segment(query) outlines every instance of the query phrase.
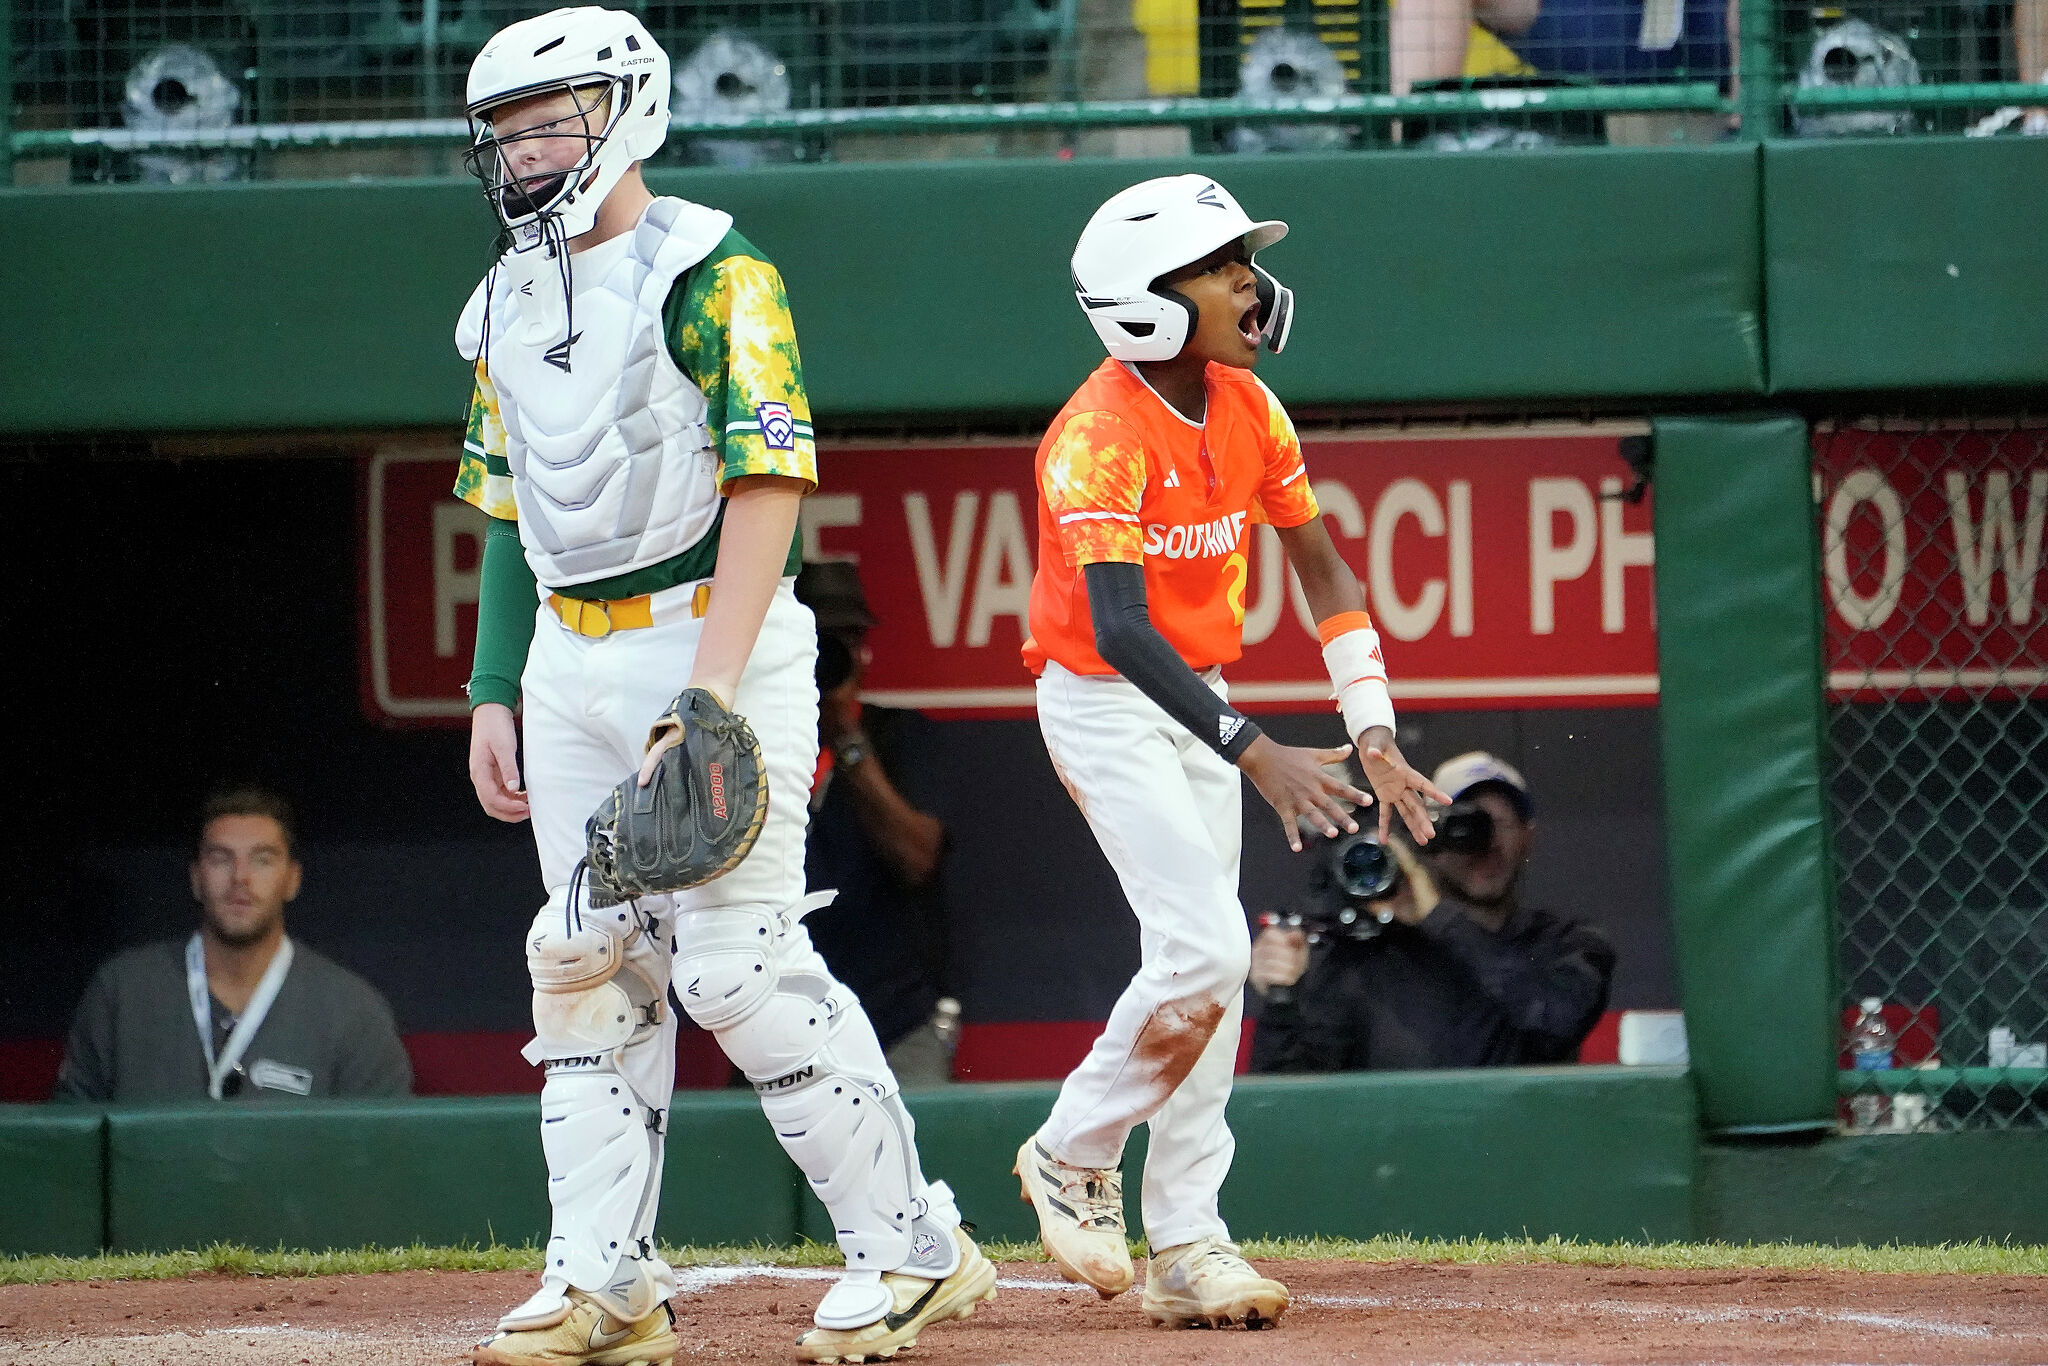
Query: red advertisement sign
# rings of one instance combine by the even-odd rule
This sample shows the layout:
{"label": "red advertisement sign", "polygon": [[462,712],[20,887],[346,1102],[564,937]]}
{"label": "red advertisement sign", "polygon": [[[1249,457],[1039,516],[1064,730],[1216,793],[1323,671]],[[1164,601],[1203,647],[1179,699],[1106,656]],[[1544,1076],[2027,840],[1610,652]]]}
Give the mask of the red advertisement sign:
{"label": "red advertisement sign", "polygon": [[2048,634],[2040,623],[2048,603],[2037,596],[2048,496],[2048,431],[1898,433],[1845,429],[1816,435],[1815,495],[1821,530],[1822,568],[1830,690],[1838,698],[2018,696],[2040,687],[2048,669]]}
{"label": "red advertisement sign", "polygon": [[449,446],[398,447],[378,451],[365,462],[362,507],[363,538],[360,630],[361,694],[370,718],[392,724],[466,724],[468,706],[464,688],[472,668],[485,515],[451,495],[460,448]]}
{"label": "red advertisement sign", "polygon": [[[1305,437],[1308,466],[1332,536],[1361,579],[1385,648],[1395,699],[1405,709],[1650,705],[1657,694],[1651,505],[1621,499],[1630,477],[1617,445],[1625,426],[1507,434]],[[840,446],[825,451],[823,484],[803,509],[806,555],[855,561],[877,617],[868,692],[874,702],[955,714],[1024,715],[1032,705],[1031,679],[1019,659],[1037,539],[1032,443]],[[453,453],[388,451],[373,459],[366,481],[364,698],[375,716],[404,723],[463,716],[480,547],[480,519],[449,496]],[[1313,625],[1270,528],[1249,530],[1244,659],[1229,669],[1233,701],[1251,710],[1298,710],[1333,704]]]}

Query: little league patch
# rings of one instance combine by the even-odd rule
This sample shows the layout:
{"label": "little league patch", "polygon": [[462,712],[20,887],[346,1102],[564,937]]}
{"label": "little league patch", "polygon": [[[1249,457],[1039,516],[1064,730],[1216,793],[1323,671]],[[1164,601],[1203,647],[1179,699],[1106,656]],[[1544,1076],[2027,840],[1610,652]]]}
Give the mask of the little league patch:
{"label": "little league patch", "polygon": [[794,417],[789,404],[777,401],[768,401],[756,405],[756,417],[766,446],[771,449],[794,450],[796,430]]}

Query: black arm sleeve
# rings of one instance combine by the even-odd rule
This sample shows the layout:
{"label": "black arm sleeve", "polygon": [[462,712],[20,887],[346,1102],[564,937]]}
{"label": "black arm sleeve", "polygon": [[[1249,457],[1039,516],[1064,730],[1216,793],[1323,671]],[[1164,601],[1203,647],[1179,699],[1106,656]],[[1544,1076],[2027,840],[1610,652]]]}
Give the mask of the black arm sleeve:
{"label": "black arm sleeve", "polygon": [[1148,615],[1142,565],[1102,561],[1084,566],[1096,648],[1102,659],[1185,728],[1232,764],[1262,731],[1218,697],[1178,655],[1152,623]]}
{"label": "black arm sleeve", "polygon": [[1582,1042],[1606,1006],[1616,957],[1604,935],[1588,926],[1559,921],[1546,925],[1541,933],[1519,942],[1506,941],[1480,927],[1454,899],[1446,898],[1420,925],[1421,932],[1460,961],[1481,989],[1518,1031],[1557,1040],[1573,1050]]}

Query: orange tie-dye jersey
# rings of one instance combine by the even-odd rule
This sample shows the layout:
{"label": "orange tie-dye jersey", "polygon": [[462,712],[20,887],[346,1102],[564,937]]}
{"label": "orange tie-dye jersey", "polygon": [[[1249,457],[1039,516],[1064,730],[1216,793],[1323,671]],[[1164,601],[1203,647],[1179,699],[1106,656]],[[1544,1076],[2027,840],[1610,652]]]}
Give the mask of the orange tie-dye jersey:
{"label": "orange tie-dye jersey", "polygon": [[1211,364],[1207,372],[1207,418],[1199,429],[1178,415],[1122,363],[1109,359],[1094,372],[1057,416],[1038,449],[1039,543],[1023,659],[1035,675],[1049,659],[1078,674],[1114,673],[1096,651],[1083,569],[1088,563],[1119,562],[1144,566],[1149,619],[1185,662],[1197,670],[1234,661],[1241,655],[1250,528],[1261,521],[1284,527],[1304,524],[1320,515],[1292,424],[1278,400],[1249,371]]}

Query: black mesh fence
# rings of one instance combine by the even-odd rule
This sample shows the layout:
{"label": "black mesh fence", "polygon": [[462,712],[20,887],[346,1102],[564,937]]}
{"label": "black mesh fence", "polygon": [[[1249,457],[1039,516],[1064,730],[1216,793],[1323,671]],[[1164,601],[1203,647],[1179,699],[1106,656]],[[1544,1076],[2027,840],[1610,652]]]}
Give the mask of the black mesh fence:
{"label": "black mesh fence", "polygon": [[[662,161],[748,165],[783,160],[1024,156],[1152,156],[1398,147],[1444,150],[1716,141],[1732,137],[1881,137],[1943,132],[2014,136],[2048,130],[2048,0],[1873,0],[1852,6],[1753,0],[1101,0],[659,0],[629,4],[674,60],[674,132]],[[526,0],[0,0],[0,169],[22,183],[452,174],[464,135],[464,79],[472,58],[496,29],[546,7]]]}
{"label": "black mesh fence", "polygon": [[[2048,597],[2042,594],[2044,510],[2048,510],[2048,426],[1913,422],[1824,426],[1815,433],[1815,493],[1821,524],[1829,690],[1828,750],[1841,944],[1844,1122],[1853,1129],[1901,1131],[2048,1123],[2048,690]],[[1848,1037],[1873,1000],[1891,1038],[1890,1068],[1880,1047],[1852,1053]]]}

